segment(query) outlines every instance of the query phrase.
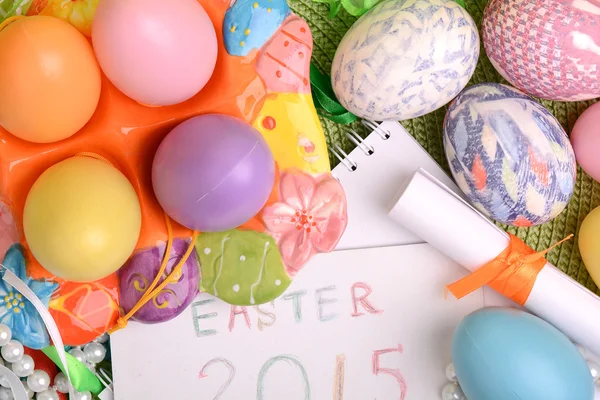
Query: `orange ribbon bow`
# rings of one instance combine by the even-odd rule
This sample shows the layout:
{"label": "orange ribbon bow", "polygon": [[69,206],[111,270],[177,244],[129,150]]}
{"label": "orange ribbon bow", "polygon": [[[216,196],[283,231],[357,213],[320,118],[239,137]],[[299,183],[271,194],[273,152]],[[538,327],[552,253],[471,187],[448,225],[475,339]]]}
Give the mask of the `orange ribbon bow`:
{"label": "orange ribbon bow", "polygon": [[537,253],[516,236],[509,234],[510,238],[509,245],[495,258],[471,274],[446,287],[458,300],[487,284],[500,293],[521,305],[525,305],[535,283],[537,276],[547,262],[544,256],[551,250],[562,243],[572,238],[572,234],[543,251]]}

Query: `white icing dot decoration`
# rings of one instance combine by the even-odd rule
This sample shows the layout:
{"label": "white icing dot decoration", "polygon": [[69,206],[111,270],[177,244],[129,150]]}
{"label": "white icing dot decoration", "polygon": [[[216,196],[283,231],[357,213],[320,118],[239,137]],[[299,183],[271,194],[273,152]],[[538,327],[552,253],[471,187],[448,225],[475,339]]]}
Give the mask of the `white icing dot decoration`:
{"label": "white icing dot decoration", "polygon": [[281,282],[279,279],[275,281],[275,285],[278,286],[282,285],[281,284]]}
{"label": "white icing dot decoration", "polygon": [[209,248],[205,248],[204,250],[204,254],[207,255],[211,253],[211,249]]}
{"label": "white icing dot decoration", "polygon": [[239,293],[240,288],[239,284],[235,284],[233,287],[233,291],[237,293],[238,291]]}
{"label": "white icing dot decoration", "polygon": [[246,259],[247,258],[243,255],[240,256],[240,261],[245,261]]}

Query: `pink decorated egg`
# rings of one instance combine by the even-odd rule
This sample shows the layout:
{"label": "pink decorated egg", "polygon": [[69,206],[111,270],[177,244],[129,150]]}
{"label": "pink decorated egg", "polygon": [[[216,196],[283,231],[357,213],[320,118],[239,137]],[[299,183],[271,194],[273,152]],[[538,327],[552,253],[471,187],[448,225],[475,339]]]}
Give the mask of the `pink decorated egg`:
{"label": "pink decorated egg", "polygon": [[585,172],[595,180],[600,182],[600,158],[597,156],[600,149],[600,103],[596,103],[587,109],[578,119],[571,133],[571,140],[575,153],[576,159]]}
{"label": "pink decorated egg", "polygon": [[180,103],[194,96],[205,86],[214,71],[217,55],[217,40],[214,27],[207,13],[197,0],[102,0],[98,5],[92,28],[92,38],[94,49],[102,70],[114,85],[126,95],[143,104],[151,106],[164,106]]}
{"label": "pink decorated egg", "polygon": [[532,95],[550,100],[577,101],[600,97],[600,6],[600,0],[491,0],[485,10],[482,25],[483,40],[488,57],[498,72],[513,85]]}

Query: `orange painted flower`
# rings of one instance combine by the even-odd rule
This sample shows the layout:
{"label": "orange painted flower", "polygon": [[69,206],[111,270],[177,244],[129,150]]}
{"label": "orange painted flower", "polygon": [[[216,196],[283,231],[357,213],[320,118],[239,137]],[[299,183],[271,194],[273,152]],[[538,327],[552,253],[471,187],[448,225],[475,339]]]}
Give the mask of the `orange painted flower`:
{"label": "orange painted flower", "polygon": [[49,310],[58,326],[65,345],[72,346],[82,345],[91,341],[114,327],[120,314],[119,304],[118,279],[117,274],[113,274],[97,282],[82,283],[68,282],[63,284],[57,293],[50,301]]}

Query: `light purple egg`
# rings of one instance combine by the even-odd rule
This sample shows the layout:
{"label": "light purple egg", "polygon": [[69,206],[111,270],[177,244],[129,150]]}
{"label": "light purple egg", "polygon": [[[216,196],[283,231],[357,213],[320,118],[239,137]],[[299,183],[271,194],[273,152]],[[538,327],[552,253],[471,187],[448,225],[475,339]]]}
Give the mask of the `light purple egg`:
{"label": "light purple egg", "polygon": [[[181,276],[174,282],[167,285],[162,291],[143,306],[134,315],[133,320],[145,323],[159,323],[175,318],[191,303],[198,293],[199,269],[199,261],[193,251],[182,268]],[[162,244],[136,253],[130,259],[120,270],[120,304],[126,313],[130,311],[144,294],[149,285],[153,282],[159,271],[166,245]],[[188,247],[188,243],[182,239],[174,239],[172,248],[165,272],[159,281],[159,284],[163,282],[165,277],[169,275],[173,267],[178,264]]]}
{"label": "light purple egg", "polygon": [[168,134],[159,147],[153,161],[152,174],[153,189],[161,206],[169,216],[187,228],[203,232],[217,232],[233,229],[245,223],[257,214],[264,206],[273,188],[275,176],[275,165],[272,153],[262,135],[249,124],[241,120],[227,115],[209,114],[191,118],[177,126]]}

